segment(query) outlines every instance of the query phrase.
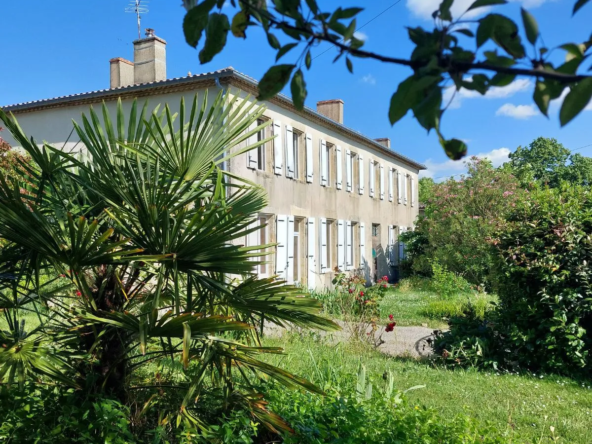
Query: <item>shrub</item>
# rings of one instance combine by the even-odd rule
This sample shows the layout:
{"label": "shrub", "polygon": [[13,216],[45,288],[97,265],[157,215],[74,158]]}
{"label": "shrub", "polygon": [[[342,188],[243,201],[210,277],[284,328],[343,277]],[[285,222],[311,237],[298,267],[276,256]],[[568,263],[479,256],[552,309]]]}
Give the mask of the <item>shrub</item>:
{"label": "shrub", "polygon": [[471,291],[471,286],[463,277],[456,273],[449,271],[446,266],[441,264],[438,259],[433,259],[431,262],[432,272],[433,276],[430,282],[431,289],[440,296],[444,298],[451,298],[459,294],[468,293]]}
{"label": "shrub", "polygon": [[0,442],[59,444],[64,443],[95,443],[100,442],[116,444],[124,444],[136,442],[130,430],[129,419],[130,413],[128,408],[115,400],[98,396],[81,397],[79,392],[51,387],[36,387],[26,384],[21,391],[3,390],[0,396],[0,416],[2,420],[0,427]]}
{"label": "shrub", "polygon": [[498,253],[496,265],[496,277],[498,284],[499,305],[482,320],[473,315],[450,319],[450,332],[442,335],[437,342],[437,348],[448,361],[479,366],[493,366],[512,370],[525,369],[540,372],[589,375],[592,368],[592,272],[589,265],[592,260],[592,201],[589,189],[564,186],[558,189],[535,190],[530,196],[519,203],[509,217],[506,229],[490,241]]}
{"label": "shrub", "polygon": [[535,190],[530,197],[522,202],[510,216],[508,228],[492,241],[499,253],[499,320],[508,348],[514,351],[516,361],[525,367],[551,372],[571,373],[575,370],[592,370],[592,271],[589,265],[592,261],[592,197],[589,188],[564,186],[559,189]]}

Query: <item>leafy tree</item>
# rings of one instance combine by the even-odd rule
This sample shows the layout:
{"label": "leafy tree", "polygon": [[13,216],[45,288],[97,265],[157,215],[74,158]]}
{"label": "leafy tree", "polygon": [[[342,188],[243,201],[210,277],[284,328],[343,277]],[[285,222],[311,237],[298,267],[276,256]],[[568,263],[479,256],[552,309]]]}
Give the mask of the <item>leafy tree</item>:
{"label": "leafy tree", "polygon": [[552,187],[557,187],[560,182],[564,181],[576,184],[586,185],[592,183],[592,159],[578,154],[573,154],[554,138],[538,137],[527,147],[518,147],[516,151],[509,155],[510,161],[505,165],[527,186],[535,180]]}
{"label": "leafy tree", "polygon": [[[445,182],[434,185],[432,196],[426,202],[425,218],[420,220],[416,229],[424,255],[437,261],[449,270],[462,275],[474,285],[486,284],[493,285],[490,276],[493,259],[493,252],[488,239],[505,224],[505,218],[520,194],[524,192],[515,177],[507,171],[494,168],[490,161],[473,157],[467,162],[468,174],[458,180],[450,179]],[[418,256],[418,264],[411,267],[423,271],[427,262]]]}
{"label": "leafy tree", "polygon": [[[205,33],[205,40],[199,53],[200,63],[207,63],[225,48],[229,31],[237,38],[246,39],[250,28],[259,27],[265,32],[269,44],[277,53],[276,62],[298,47],[301,53],[290,63],[278,63],[269,69],[259,83],[259,99],[268,99],[280,92],[289,82],[295,107],[302,110],[307,94],[304,71],[310,69],[314,60],[310,50],[321,42],[329,42],[339,51],[335,60],[344,59],[348,71],[354,72],[353,58],[368,58],[409,68],[413,73],[398,85],[390,101],[389,118],[392,125],[412,111],[417,121],[428,131],[435,130],[446,153],[450,158],[459,159],[466,154],[467,146],[461,139],[445,139],[440,124],[447,104],[443,102],[443,89],[451,85],[458,91],[462,88],[484,94],[492,87],[507,87],[519,75],[536,80],[532,97],[542,114],[547,115],[550,101],[559,98],[564,91],[568,91],[561,108],[559,118],[561,125],[565,125],[583,110],[592,96],[592,79],[583,63],[589,55],[592,41],[566,43],[556,48],[545,47],[536,19],[525,9],[521,10],[522,28],[510,18],[497,12],[489,13],[477,19],[470,18],[487,7],[506,4],[507,0],[476,0],[459,17],[453,17],[451,10],[454,0],[443,0],[433,15],[435,27],[431,30],[418,27],[408,29],[409,38],[415,46],[410,56],[380,54],[362,49],[364,42],[355,36],[360,7],[338,8],[333,11],[323,10],[316,0],[272,0],[273,9],[269,9],[267,0],[230,0],[230,8],[222,8],[229,3],[225,0],[182,0],[187,12],[182,26],[188,45],[198,48]],[[550,56],[556,49],[566,54],[565,61],[556,64]],[[576,0],[573,10],[574,14],[587,4],[590,0]],[[466,27],[477,22],[476,34]],[[235,10],[231,20],[225,12]],[[532,46],[528,52],[525,44]]]}
{"label": "leafy tree", "polygon": [[[8,329],[0,332],[0,379],[7,384],[41,380],[85,389],[81,392],[108,395],[129,406],[130,388],[152,390],[157,397],[160,390],[181,390],[183,399],[169,414],[204,427],[200,410],[203,397],[217,399],[222,409],[247,408],[258,421],[272,428],[287,428],[280,418],[267,410],[257,386],[261,378],[272,377],[288,387],[302,387],[319,392],[311,383],[257,359],[263,353],[281,353],[281,349],[261,346],[258,333],[265,322],[334,329],[338,326],[318,315],[320,303],[301,296],[301,290],[274,278],[259,279],[254,271],[269,252],[269,245],[250,247],[241,245],[257,213],[267,204],[263,190],[234,177],[231,184],[219,166],[228,159],[266,141],[245,147],[247,139],[265,126],[252,127],[265,110],[261,106],[220,93],[215,99],[196,96],[188,110],[182,100],[178,120],[167,107],[150,115],[134,103],[128,116],[123,115],[121,101],[113,118],[104,104],[101,117],[91,109],[74,128],[88,152],[88,160],[80,160],[47,144],[39,146],[25,135],[15,120],[0,110],[0,119],[31,158],[31,163],[19,165],[17,178],[9,178],[0,172],[0,239],[7,245],[0,250],[0,308]],[[167,377],[160,373],[145,380],[138,374],[154,375],[154,368],[168,368]],[[31,316],[39,325],[30,326]]]}
{"label": "leafy tree", "polygon": [[418,183],[419,185],[418,189],[419,201],[421,203],[425,203],[429,201],[433,196],[434,189],[436,184],[432,178],[424,177],[419,179]]}

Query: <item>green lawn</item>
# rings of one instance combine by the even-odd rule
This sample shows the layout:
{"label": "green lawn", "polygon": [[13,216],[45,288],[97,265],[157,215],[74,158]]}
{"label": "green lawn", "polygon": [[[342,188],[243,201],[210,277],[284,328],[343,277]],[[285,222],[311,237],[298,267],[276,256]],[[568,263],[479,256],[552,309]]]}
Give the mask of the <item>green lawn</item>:
{"label": "green lawn", "polygon": [[405,288],[390,291],[381,302],[379,306],[381,318],[385,319],[392,313],[399,326],[420,326],[426,324],[431,328],[447,328],[446,318],[455,311],[460,312],[461,307],[470,303],[482,310],[491,302],[495,301],[497,297],[490,295],[473,293],[467,294],[460,294],[450,299],[444,299],[435,293],[426,289]]}
{"label": "green lawn", "polygon": [[484,423],[490,421],[502,432],[509,427],[530,443],[552,443],[550,429],[551,425],[561,438],[557,443],[592,444],[592,381],[584,384],[569,379],[547,376],[542,378],[537,376],[502,375],[476,371],[448,370],[436,367],[428,363],[389,357],[374,351],[350,344],[326,345],[314,337],[288,335],[281,339],[266,339],[266,345],[280,346],[285,348],[287,356],[269,356],[269,361],[322,385],[326,383],[326,379],[357,373],[360,363],[365,364],[371,377],[376,381],[380,380],[385,371],[390,371],[394,374],[396,387],[401,390],[418,385],[427,385],[424,389],[412,391],[408,395],[410,401],[439,411],[442,416],[450,418],[459,413],[465,413]]}

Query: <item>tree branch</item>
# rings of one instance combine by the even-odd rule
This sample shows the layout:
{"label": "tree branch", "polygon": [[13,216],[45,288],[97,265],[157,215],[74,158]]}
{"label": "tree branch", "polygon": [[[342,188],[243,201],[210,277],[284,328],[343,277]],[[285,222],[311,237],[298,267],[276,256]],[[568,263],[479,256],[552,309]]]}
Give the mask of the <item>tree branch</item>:
{"label": "tree branch", "polygon": [[[359,58],[369,58],[383,62],[411,67],[415,70],[425,66],[426,63],[388,56],[365,50],[352,48],[343,42],[337,41],[326,31],[320,33],[314,32],[306,28],[295,26],[285,21],[280,21],[267,11],[257,10],[259,14],[264,15],[267,20],[278,28],[285,28],[306,35],[313,39],[330,43],[341,50]],[[523,68],[517,68],[498,66],[485,62],[465,62],[451,61],[450,66],[451,70],[463,71],[482,70],[512,75],[532,77],[555,80],[564,83],[575,83],[590,77],[586,75],[574,75],[568,74],[536,68],[531,69]],[[238,0],[244,5],[249,8],[253,8],[247,0]]]}

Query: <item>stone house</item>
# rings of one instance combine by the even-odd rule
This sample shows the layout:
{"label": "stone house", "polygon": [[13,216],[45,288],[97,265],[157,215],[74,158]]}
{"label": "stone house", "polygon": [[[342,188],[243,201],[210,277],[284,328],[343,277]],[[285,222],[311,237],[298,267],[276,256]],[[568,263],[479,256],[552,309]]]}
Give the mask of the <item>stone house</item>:
{"label": "stone house", "polygon": [[[225,166],[229,171],[262,186],[268,193],[269,205],[258,217],[256,223],[266,226],[243,241],[249,245],[277,243],[276,252],[269,264],[261,266],[258,271],[262,276],[278,274],[288,282],[319,289],[330,287],[336,269],[362,272],[370,281],[387,274],[392,281],[397,280],[397,263],[405,248],[397,241],[399,233],[413,228],[419,209],[417,184],[419,171],[426,167],[419,163],[394,151],[388,139],[372,139],[343,125],[344,103],[340,99],[318,102],[316,111],[308,108],[298,112],[288,97],[279,95],[265,103],[267,109],[263,118],[272,122],[258,137],[262,139],[275,135],[273,140],[260,148],[234,158]],[[197,75],[166,79],[166,42],[148,29],[146,37],[134,42],[134,63],[118,57],[110,60],[111,76],[109,89],[5,106],[4,111],[14,114],[27,134],[66,150],[80,149],[80,144],[72,130],[72,120],[80,122],[80,116],[91,107],[105,102],[113,113],[120,97],[126,111],[134,100],[148,100],[152,106],[168,103],[174,113],[182,97],[190,104],[194,95],[207,89],[214,96],[222,89],[244,97],[257,94],[257,81],[231,68]]]}

